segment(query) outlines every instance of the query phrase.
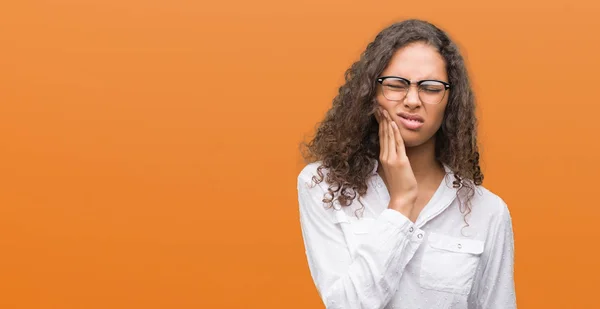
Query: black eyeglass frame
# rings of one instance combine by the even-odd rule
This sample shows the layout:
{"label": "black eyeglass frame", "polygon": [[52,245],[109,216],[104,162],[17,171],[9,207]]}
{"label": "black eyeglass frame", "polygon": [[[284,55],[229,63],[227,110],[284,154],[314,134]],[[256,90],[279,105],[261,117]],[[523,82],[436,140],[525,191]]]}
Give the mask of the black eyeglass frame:
{"label": "black eyeglass frame", "polygon": [[[443,100],[448,89],[451,89],[451,84],[443,81],[432,79],[424,79],[426,80],[422,80],[413,83],[415,84],[416,84],[418,88],[422,83],[427,82],[438,82],[444,85],[444,95],[440,101]],[[399,79],[407,83],[409,88],[413,82],[405,78],[397,76],[382,76],[377,78],[377,82],[383,86],[383,83],[385,80],[390,78]]]}

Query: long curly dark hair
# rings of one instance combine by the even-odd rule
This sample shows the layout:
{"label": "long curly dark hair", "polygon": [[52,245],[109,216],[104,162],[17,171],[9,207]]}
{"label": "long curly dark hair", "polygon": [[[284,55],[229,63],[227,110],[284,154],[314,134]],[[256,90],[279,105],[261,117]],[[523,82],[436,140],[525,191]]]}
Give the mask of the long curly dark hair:
{"label": "long curly dark hair", "polygon": [[[355,198],[364,196],[367,191],[367,181],[372,175],[380,150],[378,134],[378,123],[373,115],[378,105],[375,99],[377,86],[376,79],[384,70],[397,49],[414,42],[424,42],[437,49],[445,61],[449,80],[452,86],[441,127],[435,134],[435,155],[437,160],[446,165],[453,171],[454,177],[453,186],[458,189],[458,198],[465,218],[471,211],[470,201],[474,194],[475,186],[482,185],[483,177],[479,164],[479,155],[476,130],[475,99],[464,62],[457,46],[446,33],[431,23],[415,19],[395,23],[381,31],[361,55],[359,60],[353,64],[345,73],[345,80],[326,115],[324,120],[320,123],[312,140],[301,145],[304,159],[308,162],[321,161],[317,171],[318,177],[312,177],[315,184],[325,180],[329,185],[328,191],[325,195],[323,201],[328,207],[332,207],[335,200],[342,206],[349,206]],[[328,171],[327,176],[322,173],[325,167]]]}

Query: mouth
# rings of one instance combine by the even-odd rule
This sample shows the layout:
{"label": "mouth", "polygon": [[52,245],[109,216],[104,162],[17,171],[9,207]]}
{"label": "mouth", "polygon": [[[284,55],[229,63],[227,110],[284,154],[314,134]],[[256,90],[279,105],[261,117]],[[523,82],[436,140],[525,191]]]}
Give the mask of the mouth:
{"label": "mouth", "polygon": [[403,113],[399,113],[397,114],[403,126],[410,130],[416,130],[422,127],[424,123],[424,119],[421,116],[413,114]]}

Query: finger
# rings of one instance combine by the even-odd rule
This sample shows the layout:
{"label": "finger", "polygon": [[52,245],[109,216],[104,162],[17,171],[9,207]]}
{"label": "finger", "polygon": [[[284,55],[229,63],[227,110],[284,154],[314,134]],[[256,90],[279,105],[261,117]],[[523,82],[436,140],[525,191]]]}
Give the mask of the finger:
{"label": "finger", "polygon": [[382,111],[384,116],[387,120],[387,121],[391,121],[391,118],[387,110],[384,110]]}
{"label": "finger", "polygon": [[381,157],[385,160],[387,160],[389,152],[388,151],[388,132],[389,124],[386,118],[382,116],[382,122],[380,123],[381,131],[382,131],[380,135],[380,145]]}
{"label": "finger", "polygon": [[[383,145],[383,139],[381,138],[383,135],[383,121],[381,121],[381,117],[378,116],[379,120],[379,135],[378,133],[379,139],[379,143],[380,153],[384,154],[383,153],[382,149]],[[378,109],[374,112],[378,115],[381,115],[379,111],[379,108],[376,108]]]}
{"label": "finger", "polygon": [[396,123],[394,121],[392,124],[396,149],[397,154],[401,157],[406,156],[406,152],[403,139],[399,129]]}
{"label": "finger", "polygon": [[382,123],[380,110],[378,107],[375,112],[378,120],[379,126],[378,131],[379,129],[378,133],[380,144],[380,146],[383,145],[381,137],[383,136],[383,123]]}
{"label": "finger", "polygon": [[386,129],[385,140],[386,138],[387,159],[389,160],[394,158],[396,154],[396,149],[394,140],[393,131],[391,125],[392,121],[387,110],[383,109],[383,113],[385,121]]}
{"label": "finger", "polygon": [[387,143],[388,149],[389,159],[393,159],[396,158],[397,152],[393,129],[393,121],[388,121],[388,133],[387,137],[388,141]]}

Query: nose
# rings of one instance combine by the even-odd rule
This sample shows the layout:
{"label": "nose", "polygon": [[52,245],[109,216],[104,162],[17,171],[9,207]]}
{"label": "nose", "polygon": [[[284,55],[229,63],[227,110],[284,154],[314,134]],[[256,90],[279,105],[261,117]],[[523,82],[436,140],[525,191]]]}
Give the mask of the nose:
{"label": "nose", "polygon": [[414,109],[421,105],[420,99],[419,96],[418,89],[417,85],[412,85],[410,86],[405,98],[404,103],[405,106],[410,109]]}

